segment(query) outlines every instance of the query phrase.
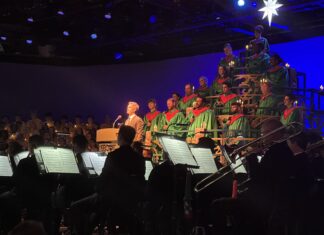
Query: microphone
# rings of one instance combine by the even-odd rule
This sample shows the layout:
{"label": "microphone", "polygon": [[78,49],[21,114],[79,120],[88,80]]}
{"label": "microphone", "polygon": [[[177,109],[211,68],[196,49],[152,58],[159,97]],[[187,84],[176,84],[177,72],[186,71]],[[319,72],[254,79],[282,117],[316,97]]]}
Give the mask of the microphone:
{"label": "microphone", "polygon": [[122,115],[118,115],[114,122],[113,121],[113,126],[112,127],[114,128],[117,121],[122,118]]}

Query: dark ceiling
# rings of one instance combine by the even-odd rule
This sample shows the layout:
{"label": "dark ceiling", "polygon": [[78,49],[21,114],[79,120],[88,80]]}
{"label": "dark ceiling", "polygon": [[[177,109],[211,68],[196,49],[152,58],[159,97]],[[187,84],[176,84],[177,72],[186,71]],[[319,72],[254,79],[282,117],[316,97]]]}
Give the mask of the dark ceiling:
{"label": "dark ceiling", "polygon": [[[262,20],[262,12],[257,11],[264,6],[263,0],[245,0],[245,7],[237,7],[237,0],[110,0],[0,0],[0,40],[3,50],[0,56],[0,61],[8,62],[65,65],[81,65],[138,62],[155,60],[208,53],[222,50],[224,43],[231,42],[235,49],[243,48],[247,41],[251,39],[254,26],[259,23],[265,25],[265,35],[271,43],[283,42],[320,35],[324,35],[324,1],[278,0],[283,5],[278,11],[280,16],[274,16],[272,27],[268,27],[267,19]],[[92,40],[90,34],[96,34],[98,39]],[[25,40],[32,40],[32,44],[27,44]],[[64,31],[68,32],[69,36],[63,36]]]}

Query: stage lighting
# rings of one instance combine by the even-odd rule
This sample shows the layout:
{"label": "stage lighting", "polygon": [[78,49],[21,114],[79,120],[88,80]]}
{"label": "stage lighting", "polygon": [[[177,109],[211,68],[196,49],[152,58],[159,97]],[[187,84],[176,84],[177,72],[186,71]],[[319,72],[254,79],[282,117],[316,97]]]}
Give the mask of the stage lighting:
{"label": "stage lighting", "polygon": [[7,37],[5,36],[1,36],[0,38],[2,41],[6,41],[7,39]]}
{"label": "stage lighting", "polygon": [[26,42],[28,44],[32,44],[34,42],[30,39],[27,39]]}
{"label": "stage lighting", "polygon": [[114,56],[115,58],[115,60],[121,60],[123,58],[123,54],[120,52],[116,52]]}
{"label": "stage lighting", "polygon": [[70,35],[68,31],[63,31],[63,35],[67,37],[68,36]]}
{"label": "stage lighting", "polygon": [[151,15],[149,18],[149,22],[152,24],[155,24],[157,21],[157,17],[155,15]]}
{"label": "stage lighting", "polygon": [[30,17],[26,19],[28,20],[27,21],[31,23],[35,21],[32,19],[34,18]]}
{"label": "stage lighting", "polygon": [[90,35],[91,39],[95,40],[96,38],[97,40],[97,35],[98,34],[94,33]]}
{"label": "stage lighting", "polygon": [[255,7],[253,8],[257,7],[257,2],[254,1],[251,3],[252,7]]}
{"label": "stage lighting", "polygon": [[104,18],[108,20],[110,20],[112,17],[111,13],[108,13],[104,15]]}
{"label": "stage lighting", "polygon": [[245,1],[243,0],[238,0],[237,3],[237,4],[239,7],[243,7],[245,5]]}
{"label": "stage lighting", "polygon": [[62,10],[60,10],[58,11],[57,12],[58,15],[62,15],[63,17],[64,13]]}

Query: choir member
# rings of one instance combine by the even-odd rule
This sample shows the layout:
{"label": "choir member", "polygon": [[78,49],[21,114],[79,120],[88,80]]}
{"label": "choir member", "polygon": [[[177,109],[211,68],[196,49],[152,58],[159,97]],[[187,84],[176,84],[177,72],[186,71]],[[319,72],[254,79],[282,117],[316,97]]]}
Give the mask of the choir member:
{"label": "choir member", "polygon": [[268,79],[272,82],[273,86],[273,93],[276,94],[280,94],[284,93],[285,89],[289,87],[289,79],[288,72],[286,68],[286,67],[281,65],[283,61],[281,58],[278,54],[273,54],[270,59],[270,63],[271,67],[267,70],[266,75],[267,79]]}
{"label": "choir member", "polygon": [[265,37],[262,36],[263,30],[264,32],[264,27],[261,25],[257,25],[254,30],[254,33],[255,39],[254,39],[249,43],[252,44],[260,43],[264,46],[263,47],[262,53],[269,53],[270,49],[270,47],[268,41]]}
{"label": "choir member", "polygon": [[[218,66],[222,66],[226,68],[237,67],[239,66],[240,62],[238,57],[233,54],[233,52],[232,47],[230,43],[226,43],[224,46],[224,51],[225,57],[221,58],[220,62],[219,62]],[[233,65],[229,64],[232,63]]]}
{"label": "choir member", "polygon": [[262,74],[266,72],[270,65],[270,61],[269,63],[270,58],[268,54],[263,52],[264,50],[264,45],[260,42],[256,42],[253,44],[252,51],[253,49],[253,54],[252,56],[248,58],[247,65],[247,69],[248,73],[253,74]]}
{"label": "choir member", "polygon": [[260,99],[259,104],[257,107],[256,114],[257,116],[268,115],[277,115],[277,111],[278,107],[277,108],[278,103],[278,99],[272,94],[272,85],[270,80],[266,79],[261,79],[260,84],[262,95]]}
{"label": "choir member", "polygon": [[194,94],[194,88],[192,84],[186,84],[185,87],[185,96],[180,100],[179,105],[179,110],[185,114],[187,113],[187,108],[191,108],[197,96],[198,95]]}
{"label": "choir member", "polygon": [[[222,85],[222,95],[220,95],[219,100],[217,103],[218,105],[222,105],[221,112],[218,112],[220,111],[216,110],[216,113],[229,114],[230,114],[231,108],[231,104],[238,101],[239,99],[239,97],[230,90],[231,86],[229,83],[225,82]],[[220,108],[216,107],[215,109],[218,109]]]}
{"label": "choir member", "polygon": [[[203,97],[198,96],[196,99],[196,109],[192,110],[189,114],[187,118],[189,120],[190,124],[188,131],[189,131],[187,137],[194,137],[196,133],[196,129],[199,128],[203,128],[203,129],[208,131],[216,128],[216,121],[215,116],[213,111],[207,106],[206,101]],[[214,131],[213,133],[208,133],[202,135],[205,137],[215,137]]]}
{"label": "choir member", "polygon": [[188,124],[188,123],[183,113],[179,111],[176,107],[176,104],[173,98],[169,98],[167,101],[167,105],[168,111],[167,111],[162,114],[161,121],[161,129],[169,134],[173,134],[179,136],[183,136],[186,134],[182,133],[177,133],[177,131],[181,131],[186,129],[185,125]]}
{"label": "choir member", "polygon": [[213,82],[212,87],[212,94],[215,95],[221,94],[223,91],[222,86],[224,82],[231,83],[231,80],[227,73],[226,67],[221,65],[219,66],[218,67],[218,74]]}
{"label": "choir member", "polygon": [[249,137],[250,133],[250,127],[249,122],[247,118],[243,113],[242,111],[241,104],[237,102],[235,102],[231,104],[231,113],[232,115],[226,123],[227,131],[227,137],[236,137],[238,136]]}
{"label": "choir member", "polygon": [[195,94],[196,94],[201,97],[205,97],[204,98],[211,95],[211,89],[212,88],[208,87],[208,78],[204,76],[200,76],[202,77],[199,77],[199,85],[198,89],[195,90]]}
{"label": "choir member", "polygon": [[149,111],[145,116],[143,120],[144,122],[144,133],[146,133],[146,131],[152,131],[150,132],[158,131],[159,127],[160,120],[161,118],[160,111],[157,110],[157,104],[155,99],[150,99],[147,104],[149,109]]}
{"label": "choir member", "polygon": [[285,126],[293,122],[298,122],[302,123],[302,114],[300,108],[295,105],[295,104],[297,101],[296,97],[294,95],[290,94],[289,94],[284,97],[284,104],[286,108],[283,113],[280,120],[282,123]]}

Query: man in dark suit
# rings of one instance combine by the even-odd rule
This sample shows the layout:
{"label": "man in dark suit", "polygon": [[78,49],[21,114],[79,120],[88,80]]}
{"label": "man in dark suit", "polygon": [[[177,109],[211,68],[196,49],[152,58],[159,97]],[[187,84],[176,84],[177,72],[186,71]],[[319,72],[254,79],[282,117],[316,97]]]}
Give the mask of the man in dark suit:
{"label": "man in dark suit", "polygon": [[112,214],[111,218],[117,220],[119,226],[131,229],[130,224],[134,221],[135,217],[136,206],[143,196],[145,184],[145,162],[143,157],[132,149],[131,146],[135,136],[135,129],[129,126],[124,125],[120,127],[118,135],[118,145],[121,147],[110,153],[109,153],[98,181],[97,193],[73,203],[71,207],[72,221],[76,234],[91,234],[93,228],[95,224],[94,220],[89,222],[89,215],[105,216],[107,213]]}
{"label": "man in dark suit", "polygon": [[136,115],[136,113],[139,109],[139,105],[135,102],[129,102],[127,108],[128,119],[125,121],[125,125],[133,127],[135,130],[136,134],[134,138],[134,141],[138,141],[140,142],[143,140],[144,130],[143,131],[144,125],[144,121],[140,117]]}

